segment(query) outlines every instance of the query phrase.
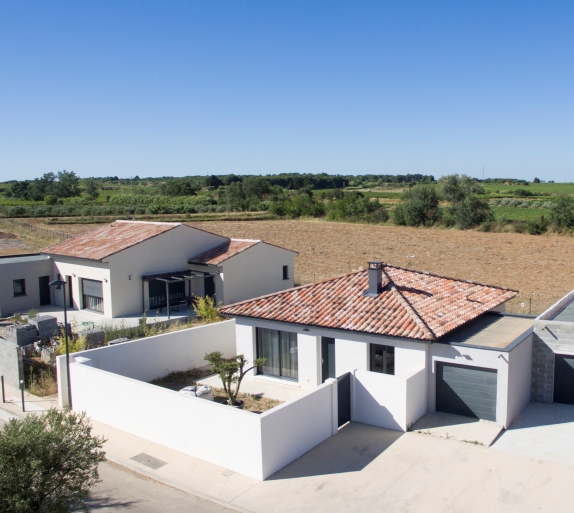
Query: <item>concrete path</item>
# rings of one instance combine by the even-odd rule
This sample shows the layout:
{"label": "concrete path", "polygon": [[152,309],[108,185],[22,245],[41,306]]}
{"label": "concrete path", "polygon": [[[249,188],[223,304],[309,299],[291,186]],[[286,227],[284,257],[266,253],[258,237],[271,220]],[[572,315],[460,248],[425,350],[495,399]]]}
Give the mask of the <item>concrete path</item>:
{"label": "concrete path", "polygon": [[[509,453],[469,443],[444,439],[417,432],[401,433],[355,423],[349,424],[337,434],[280,471],[266,481],[260,482],[95,422],[93,431],[108,438],[105,448],[109,459],[141,474],[233,510],[256,513],[333,513],[376,513],[380,512],[407,513],[463,512],[492,513],[571,512],[574,501],[574,475],[571,466]],[[574,439],[574,427],[563,422],[564,435]],[[15,405],[0,405],[16,410]],[[502,442],[505,433],[495,444]]]}
{"label": "concrete path", "polygon": [[496,439],[503,430],[502,426],[490,421],[439,412],[436,412],[425,415],[412,426],[411,431],[430,435],[446,439],[451,439],[459,441],[472,443],[489,447]]}
{"label": "concrete path", "polygon": [[574,466],[574,405],[556,404],[530,403],[523,411],[517,420],[512,425],[493,445],[493,449],[511,454],[530,457],[570,466]]}

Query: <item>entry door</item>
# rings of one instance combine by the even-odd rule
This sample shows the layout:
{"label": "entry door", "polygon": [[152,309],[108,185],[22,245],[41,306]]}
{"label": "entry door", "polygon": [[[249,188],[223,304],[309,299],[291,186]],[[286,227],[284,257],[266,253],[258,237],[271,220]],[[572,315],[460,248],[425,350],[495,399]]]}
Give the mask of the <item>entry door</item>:
{"label": "entry door", "polygon": [[496,420],[497,370],[493,369],[451,364],[443,362],[436,362],[436,411],[494,421]]}
{"label": "entry door", "polygon": [[74,305],[73,292],[73,286],[72,277],[70,276],[66,276],[67,285],[68,299],[68,306],[72,309]]}
{"label": "entry door", "polygon": [[574,404],[574,356],[568,355],[556,354],[555,357],[554,393],[554,402],[568,404]]}
{"label": "entry door", "polygon": [[40,304],[41,306],[45,305],[49,305],[51,303],[50,296],[50,289],[49,284],[50,280],[50,276],[40,276],[39,279],[39,290]]}
{"label": "entry door", "polygon": [[204,279],[204,285],[205,297],[212,297],[212,299],[215,295],[215,286],[214,277],[212,276],[206,276]]}
{"label": "entry door", "polygon": [[335,338],[322,337],[322,382],[324,382],[329,378],[336,378],[335,363]]}

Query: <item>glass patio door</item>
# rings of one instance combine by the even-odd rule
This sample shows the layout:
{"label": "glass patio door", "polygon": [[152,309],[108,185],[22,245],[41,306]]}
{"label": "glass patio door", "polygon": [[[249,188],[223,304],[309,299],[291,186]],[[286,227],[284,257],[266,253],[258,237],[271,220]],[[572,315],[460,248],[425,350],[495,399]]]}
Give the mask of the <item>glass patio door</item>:
{"label": "glass patio door", "polygon": [[297,335],[296,333],[267,329],[261,328],[257,328],[257,357],[267,358],[265,364],[259,368],[259,374],[261,374],[297,380],[298,373]]}

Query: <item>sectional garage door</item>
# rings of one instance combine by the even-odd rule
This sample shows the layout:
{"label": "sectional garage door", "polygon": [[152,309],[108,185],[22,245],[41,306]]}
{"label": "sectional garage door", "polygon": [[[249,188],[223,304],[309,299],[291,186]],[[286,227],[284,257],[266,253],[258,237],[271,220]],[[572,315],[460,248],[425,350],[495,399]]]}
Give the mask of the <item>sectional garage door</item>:
{"label": "sectional garage door", "polygon": [[493,369],[451,364],[440,362],[436,362],[436,411],[495,421],[496,414],[497,371]]}
{"label": "sectional garage door", "polygon": [[555,357],[554,393],[554,402],[569,404],[574,404],[574,356],[568,355],[556,354]]}

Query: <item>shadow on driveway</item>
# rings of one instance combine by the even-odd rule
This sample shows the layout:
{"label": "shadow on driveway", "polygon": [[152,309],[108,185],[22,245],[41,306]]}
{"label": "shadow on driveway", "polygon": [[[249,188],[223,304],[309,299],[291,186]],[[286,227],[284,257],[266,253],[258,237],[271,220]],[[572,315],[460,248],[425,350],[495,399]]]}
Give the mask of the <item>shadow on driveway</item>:
{"label": "shadow on driveway", "polygon": [[272,476],[268,480],[278,480],[332,474],[355,472],[361,471],[401,437],[404,433],[380,428],[363,424],[352,422],[341,428],[336,435],[328,439]]}

